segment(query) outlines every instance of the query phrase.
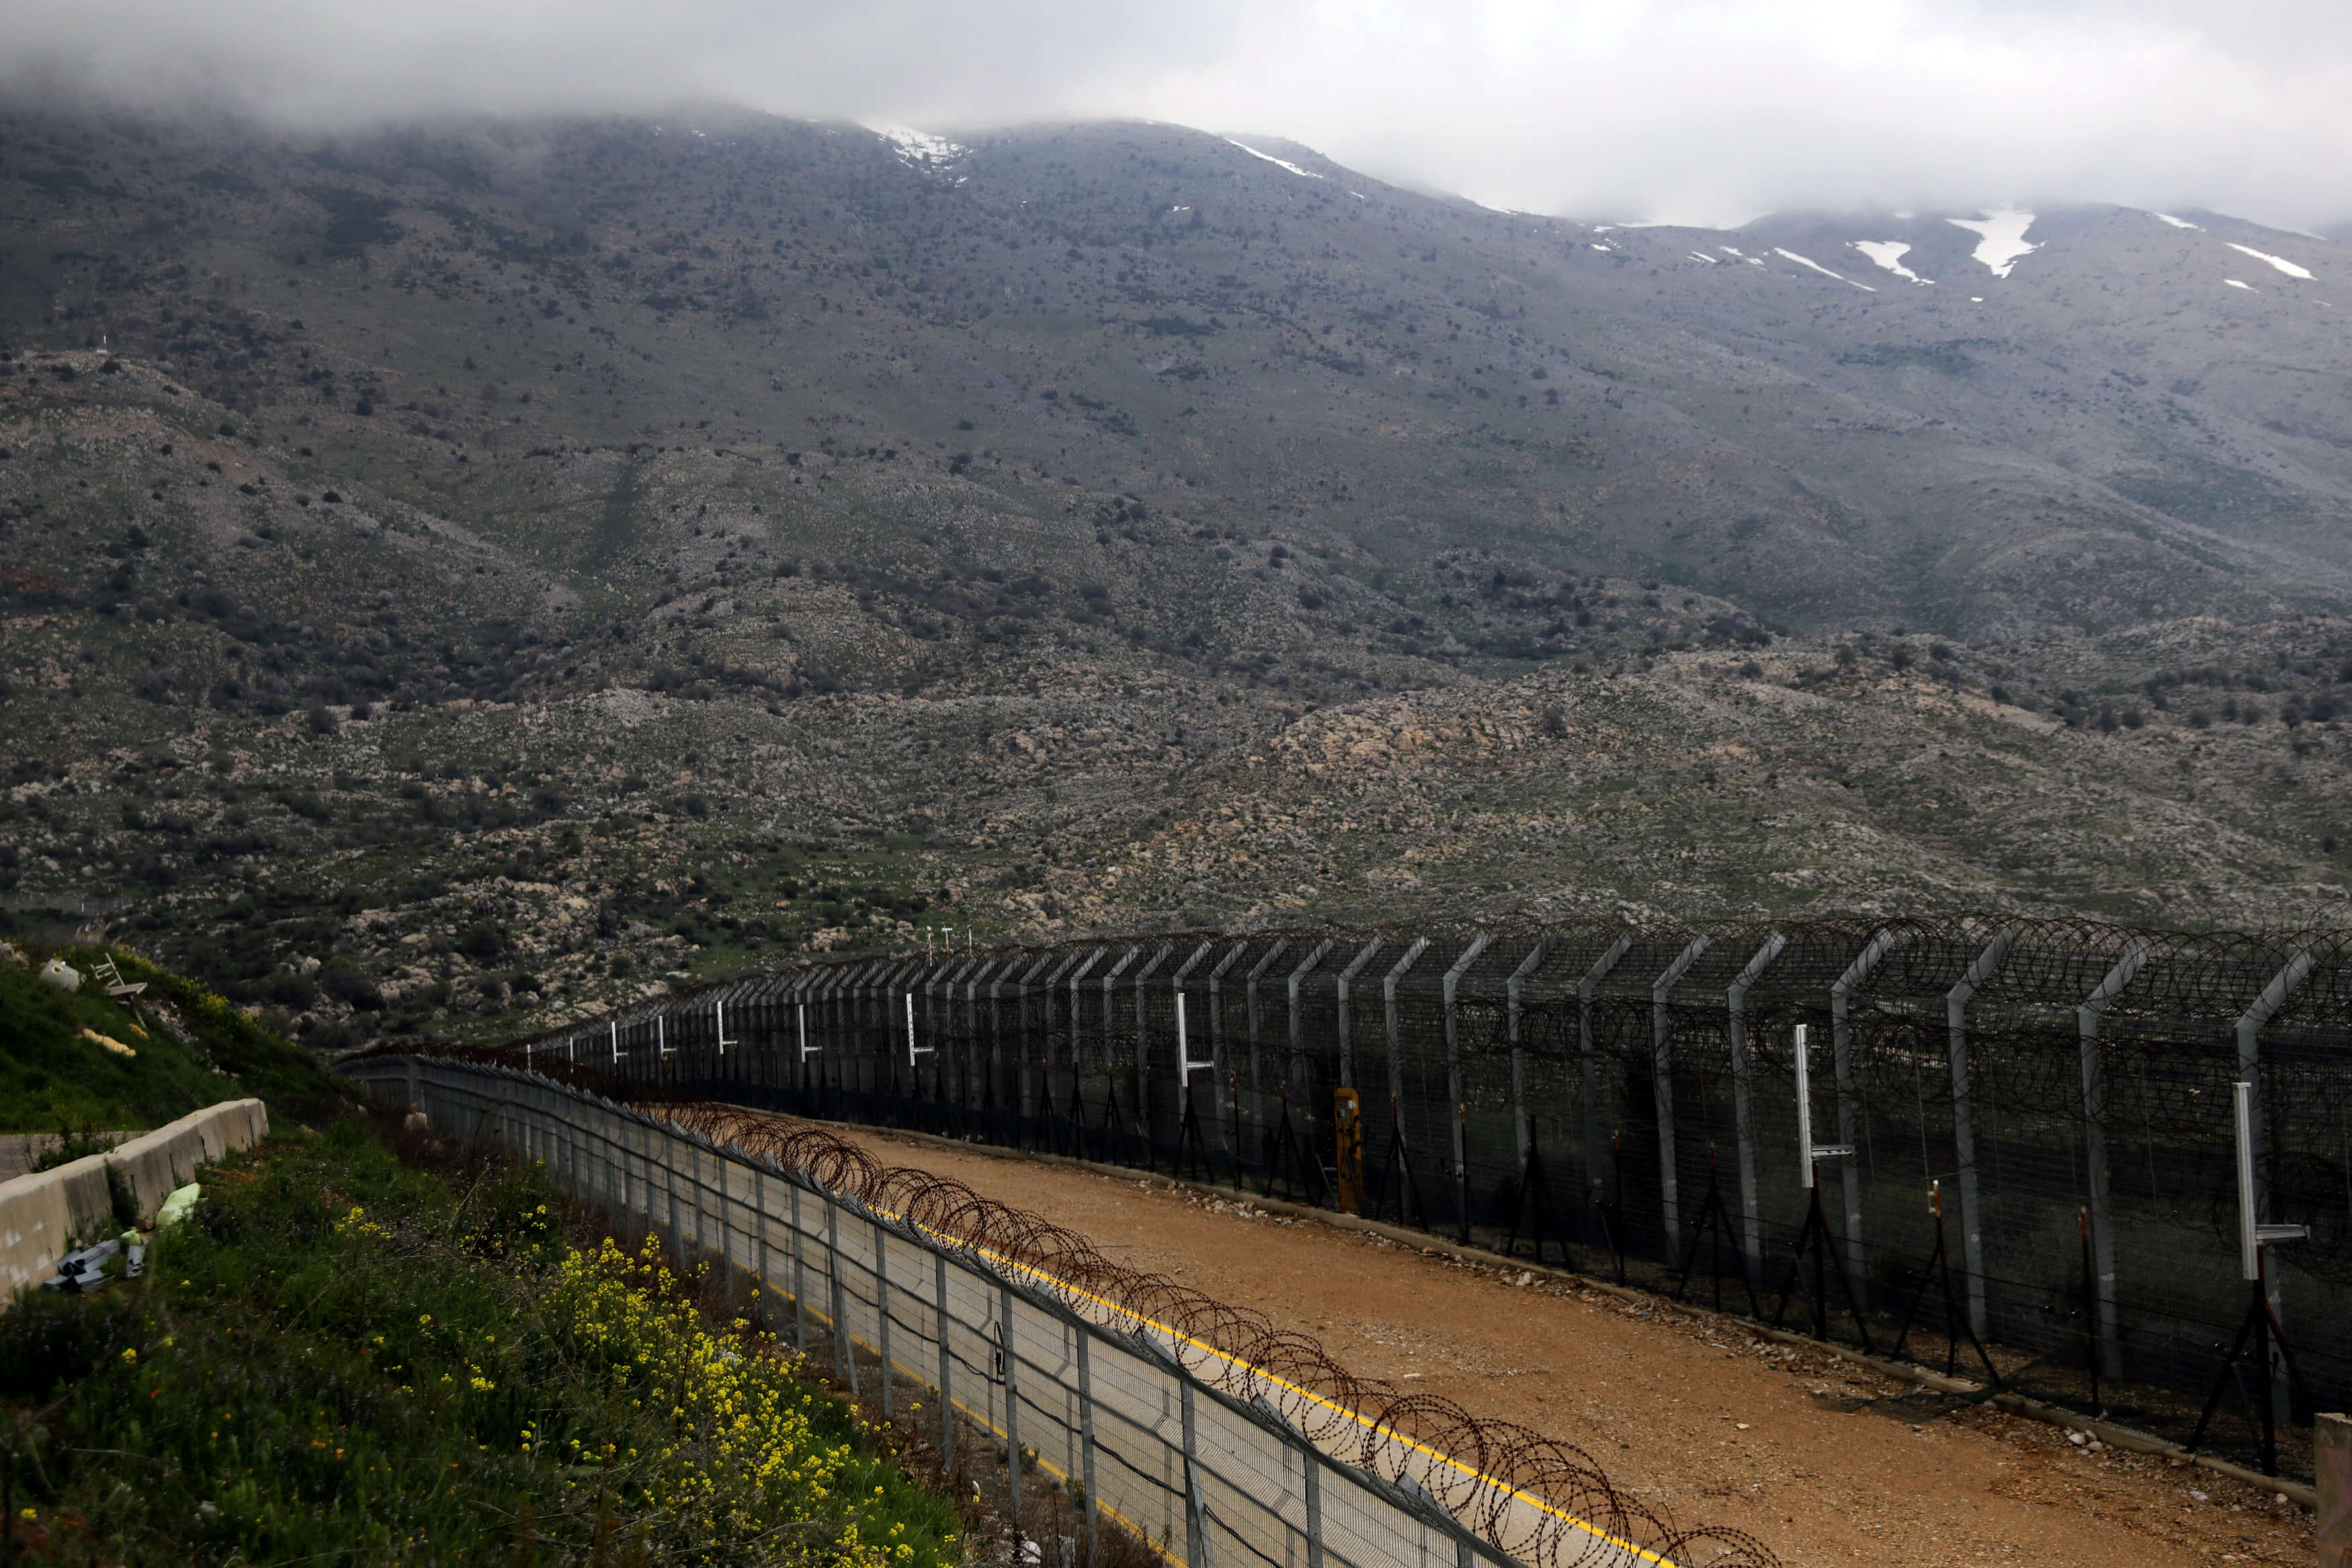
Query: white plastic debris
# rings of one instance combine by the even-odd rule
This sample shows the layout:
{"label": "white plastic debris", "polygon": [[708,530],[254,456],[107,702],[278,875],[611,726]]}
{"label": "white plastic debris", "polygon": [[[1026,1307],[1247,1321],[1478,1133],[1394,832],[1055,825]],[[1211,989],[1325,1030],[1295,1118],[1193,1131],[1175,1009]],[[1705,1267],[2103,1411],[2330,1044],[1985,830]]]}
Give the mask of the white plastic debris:
{"label": "white plastic debris", "polygon": [[193,1183],[174,1190],[169,1194],[159,1207],[154,1223],[154,1230],[161,1232],[179,1224],[188,1218],[201,1197],[201,1186]]}
{"label": "white plastic debris", "polygon": [[44,982],[69,993],[79,991],[83,982],[83,977],[78,970],[59,958],[50,958],[40,969],[38,977]]}

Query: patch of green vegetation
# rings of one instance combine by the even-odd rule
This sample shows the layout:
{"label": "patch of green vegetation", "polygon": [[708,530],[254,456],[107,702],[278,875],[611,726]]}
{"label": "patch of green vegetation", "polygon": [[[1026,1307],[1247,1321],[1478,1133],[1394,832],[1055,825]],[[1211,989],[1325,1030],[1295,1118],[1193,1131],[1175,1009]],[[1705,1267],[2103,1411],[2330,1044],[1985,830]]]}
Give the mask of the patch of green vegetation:
{"label": "patch of green vegetation", "polygon": [[[259,1096],[279,1120],[312,1118],[342,1100],[329,1077],[307,1053],[270,1034],[205,988],[116,949],[18,944],[28,962],[0,961],[0,1132],[61,1132],[76,1127],[119,1131],[149,1129],[221,1101]],[[125,983],[146,985],[144,994],[116,999],[95,978],[97,964],[110,954]],[[39,978],[38,968],[50,957],[60,958],[85,977],[79,991],[68,992]]]}
{"label": "patch of green vegetation", "polygon": [[440,1176],[408,1166],[349,1118],[322,1136],[275,1139],[214,1169],[192,1220],[158,1239],[145,1276],[85,1297],[34,1295],[0,1320],[0,1400],[24,1447],[16,1471],[16,1539],[47,1562],[408,1563],[643,1563],[919,1565],[954,1561],[959,1531],[953,1505],[919,1490],[845,1403],[800,1375],[797,1359],[739,1322],[713,1327],[655,1254],[626,1255],[593,1227],[566,1238],[562,1205],[539,1174],[509,1165],[462,1166]]}

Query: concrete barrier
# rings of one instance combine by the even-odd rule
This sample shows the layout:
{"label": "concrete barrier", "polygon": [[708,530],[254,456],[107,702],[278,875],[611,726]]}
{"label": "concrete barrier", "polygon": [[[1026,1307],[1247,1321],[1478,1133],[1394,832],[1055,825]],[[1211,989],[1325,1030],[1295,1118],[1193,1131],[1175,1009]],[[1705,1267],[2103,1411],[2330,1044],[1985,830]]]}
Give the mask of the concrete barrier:
{"label": "concrete barrier", "polygon": [[0,1184],[0,1307],[22,1290],[53,1276],[57,1260],[77,1241],[89,1242],[116,1229],[108,1171],[112,1166],[127,1184],[144,1226],[171,1191],[193,1179],[199,1166],[256,1143],[268,1133],[268,1114],[262,1101],[242,1100],[207,1107],[100,1154]]}

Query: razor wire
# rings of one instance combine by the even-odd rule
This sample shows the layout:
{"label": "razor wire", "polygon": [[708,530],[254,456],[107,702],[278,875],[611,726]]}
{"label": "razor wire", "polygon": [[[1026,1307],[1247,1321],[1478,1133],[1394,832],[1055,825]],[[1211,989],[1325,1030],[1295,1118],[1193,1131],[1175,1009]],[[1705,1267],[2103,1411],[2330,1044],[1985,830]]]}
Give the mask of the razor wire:
{"label": "razor wire", "polygon": [[[445,1047],[410,1053],[370,1052],[343,1070],[369,1083],[416,1083],[417,1064],[462,1070],[478,1081],[478,1127],[499,1129],[501,1103],[519,1104],[534,1088],[560,1092],[577,1116],[594,1110],[684,1134],[701,1148],[801,1180],[829,1202],[848,1201],[861,1218],[887,1217],[901,1233],[951,1259],[991,1289],[1013,1278],[1075,1319],[1126,1330],[1149,1329],[1155,1350],[1198,1386],[1224,1396],[1228,1408],[1272,1416],[1274,1427],[1375,1481],[1370,1496],[1440,1511],[1506,1563],[1545,1568],[1612,1568],[1644,1562],[1696,1568],[1777,1568],[1779,1559],[1756,1538],[1728,1526],[1679,1526],[1667,1512],[1626,1492],[1584,1449],[1511,1422],[1475,1416],[1451,1400],[1350,1374],[1312,1336],[1171,1280],[1109,1260],[1081,1234],[987,1197],[951,1177],[887,1164],[827,1129],[727,1103],[659,1097],[633,1107],[604,1097],[633,1086],[575,1062],[525,1073],[485,1060],[488,1052]],[[639,1152],[645,1181],[663,1173],[672,1230],[683,1232],[672,1160],[657,1166]],[[582,1137],[558,1145],[559,1172],[577,1177]],[[693,1176],[697,1239],[702,1234],[700,1177]],[[1186,1562],[1205,1568],[1206,1552],[1187,1551]],[[1333,1497],[1325,1492],[1320,1508],[1332,1526]],[[721,1201],[745,1202],[740,1188],[730,1195],[722,1179]],[[877,1270],[877,1315],[888,1311]],[[1465,1540],[1458,1562],[1473,1560]]]}
{"label": "razor wire", "polygon": [[[2092,921],[1961,914],[1927,918],[1648,924],[1610,921],[1107,934],[1065,941],[830,958],[671,992],[505,1048],[543,1068],[559,1051],[636,1082],[698,1084],[707,1092],[1156,1165],[1198,1156],[1326,1204],[1517,1245],[1533,1195],[1549,1191],[1559,1240],[1684,1272],[1702,1215],[1721,1195],[1752,1278],[1796,1238],[1795,1039],[1809,1035],[1814,1117],[1853,1154],[1825,1177],[1864,1302],[1913,1294],[1933,1255],[1930,1191],[1949,1205],[1970,1325],[2058,1365],[2088,1336],[2113,1379],[2127,1355],[2157,1384],[2201,1380],[2226,1340],[2235,1285],[2232,1085],[2255,1082],[2263,1218],[2309,1228],[2274,1260],[2321,1388],[2352,1394],[2352,1328],[2327,1303],[2352,1276],[2352,938],[2336,930],[2185,933]],[[1343,1134],[1360,1141],[1362,1190],[1339,1193]]]}

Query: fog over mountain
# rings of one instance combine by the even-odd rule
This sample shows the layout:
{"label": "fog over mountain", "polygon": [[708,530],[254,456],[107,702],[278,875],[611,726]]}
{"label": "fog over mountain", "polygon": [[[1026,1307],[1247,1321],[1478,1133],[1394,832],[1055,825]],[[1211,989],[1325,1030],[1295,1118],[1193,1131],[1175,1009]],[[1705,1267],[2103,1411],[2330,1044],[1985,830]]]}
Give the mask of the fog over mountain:
{"label": "fog over mountain", "polygon": [[1604,0],[1568,6],[1527,0],[1404,0],[1341,8],[1302,0],[1163,5],[1124,0],[1027,0],[1015,4],[688,0],[676,5],[438,0],[377,7],[247,0],[192,7],[164,0],[0,3],[0,66],[24,84],[84,101],[227,105],[314,127],[477,110],[508,113],[641,111],[684,102],[732,102],[782,114],[973,128],[1055,118],[1142,117],[1291,137],[1398,183],[1451,190],[1495,206],[1582,216],[1727,224],[1778,207],[1967,206],[2083,201],[2221,209],[2288,227],[2315,228],[2352,214],[2352,10],[2320,0],[1822,0],[1801,6],[1738,0]]}

